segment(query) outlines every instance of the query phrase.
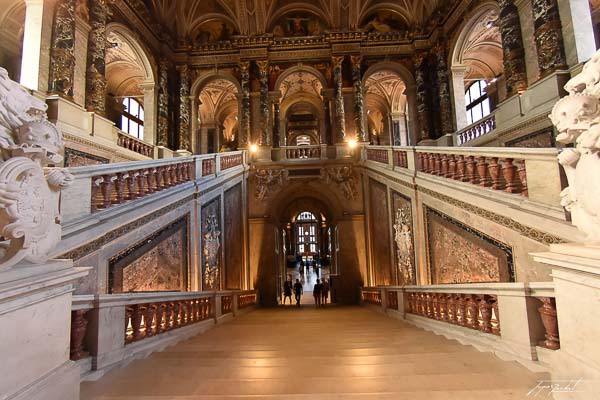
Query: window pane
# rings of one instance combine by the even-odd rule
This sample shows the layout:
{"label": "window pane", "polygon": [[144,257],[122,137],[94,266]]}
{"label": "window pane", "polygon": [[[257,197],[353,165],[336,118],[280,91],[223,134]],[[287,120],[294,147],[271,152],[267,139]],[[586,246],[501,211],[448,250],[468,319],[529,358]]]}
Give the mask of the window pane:
{"label": "window pane", "polygon": [[129,104],[128,103],[129,99],[127,98],[123,98],[122,101],[122,103],[125,107],[125,111],[127,111],[129,107],[128,108]]}
{"label": "window pane", "polygon": [[143,122],[144,118],[144,111],[142,107],[140,105],[139,110],[139,117]]}
{"label": "window pane", "polygon": [[122,131],[127,132],[128,130],[128,118],[122,115],[121,118],[121,123],[120,128]]}
{"label": "window pane", "polygon": [[482,109],[480,104],[478,104],[478,105],[472,108],[473,115],[472,117],[474,122],[480,120],[482,117]]}
{"label": "window pane", "polygon": [[469,125],[473,123],[471,110],[469,110],[466,112],[467,116],[467,124]]}
{"label": "window pane", "polygon": [[144,126],[140,124],[139,127],[139,134],[138,138],[141,139],[143,139],[144,135]]}
{"label": "window pane", "polygon": [[489,99],[485,99],[482,103],[483,111],[483,115],[484,117],[490,114],[490,108]]}
{"label": "window pane", "polygon": [[135,121],[131,120],[130,119],[129,125],[129,129],[128,133],[133,134],[131,135],[137,136],[137,131],[138,125]]}

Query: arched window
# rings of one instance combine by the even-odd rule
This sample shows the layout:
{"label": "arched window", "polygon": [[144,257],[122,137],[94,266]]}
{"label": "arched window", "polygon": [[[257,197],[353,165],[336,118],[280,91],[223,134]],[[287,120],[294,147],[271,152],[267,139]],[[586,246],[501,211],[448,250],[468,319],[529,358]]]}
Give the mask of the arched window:
{"label": "arched window", "polygon": [[297,239],[296,241],[297,253],[303,256],[313,255],[317,254],[317,221],[315,215],[309,212],[301,212],[296,219],[296,235]]}
{"label": "arched window", "polygon": [[487,93],[485,89],[487,85],[487,81],[483,79],[475,82],[468,87],[465,94],[465,100],[467,117],[467,121],[469,125],[485,117],[490,114],[490,105]]}
{"label": "arched window", "polygon": [[120,129],[125,132],[139,139],[143,139],[144,125],[144,111],[142,105],[136,100],[130,97],[126,97],[122,99],[123,111],[121,118],[121,124]]}

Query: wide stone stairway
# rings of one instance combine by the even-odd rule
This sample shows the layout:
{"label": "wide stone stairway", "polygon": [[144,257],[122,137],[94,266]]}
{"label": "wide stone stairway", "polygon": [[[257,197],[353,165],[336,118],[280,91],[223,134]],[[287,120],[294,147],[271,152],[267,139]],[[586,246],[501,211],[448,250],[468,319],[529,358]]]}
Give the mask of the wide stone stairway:
{"label": "wide stone stairway", "polygon": [[300,308],[259,309],[153,355],[146,359],[134,361],[124,368],[112,371],[97,381],[81,383],[82,400],[117,399],[139,400],[168,399],[371,399],[375,400],[424,399],[524,399],[539,380],[548,379],[546,374],[531,372],[516,362],[505,362],[489,353],[482,353],[475,349],[360,307],[331,307],[320,309],[305,306]]}

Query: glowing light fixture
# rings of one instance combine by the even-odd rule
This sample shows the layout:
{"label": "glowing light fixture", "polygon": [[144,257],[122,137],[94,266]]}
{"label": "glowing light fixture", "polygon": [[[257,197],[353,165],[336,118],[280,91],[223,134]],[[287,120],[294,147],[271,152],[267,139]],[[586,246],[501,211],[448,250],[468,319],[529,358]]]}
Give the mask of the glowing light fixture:
{"label": "glowing light fixture", "polygon": [[252,144],[249,146],[250,152],[255,153],[258,151],[258,146],[256,144]]}
{"label": "glowing light fixture", "polygon": [[354,149],[357,145],[357,141],[355,139],[351,139],[348,141],[348,145],[350,149]]}

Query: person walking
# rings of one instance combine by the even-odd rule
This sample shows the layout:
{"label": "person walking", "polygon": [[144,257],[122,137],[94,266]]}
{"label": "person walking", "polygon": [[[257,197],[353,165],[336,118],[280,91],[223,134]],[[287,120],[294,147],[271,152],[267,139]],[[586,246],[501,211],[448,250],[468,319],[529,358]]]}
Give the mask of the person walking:
{"label": "person walking", "polygon": [[284,298],[283,303],[285,306],[286,299],[289,298],[289,303],[291,306],[292,302],[292,297],[291,299],[292,293],[292,284],[291,280],[287,279],[284,283]]}
{"label": "person walking", "polygon": [[320,283],[320,279],[317,279],[315,284],[313,288],[313,295],[315,300],[315,304],[316,308],[320,307],[321,305],[321,300],[322,284]]}
{"label": "person walking", "polygon": [[329,283],[327,279],[323,279],[322,290],[321,289],[322,299],[322,304],[320,305],[325,306],[323,305],[327,304],[327,300],[329,293],[330,288]]}
{"label": "person walking", "polygon": [[293,287],[294,292],[295,296],[296,304],[299,308],[300,307],[301,295],[302,297],[303,291],[303,285],[301,284],[299,279],[296,279],[296,282]]}

